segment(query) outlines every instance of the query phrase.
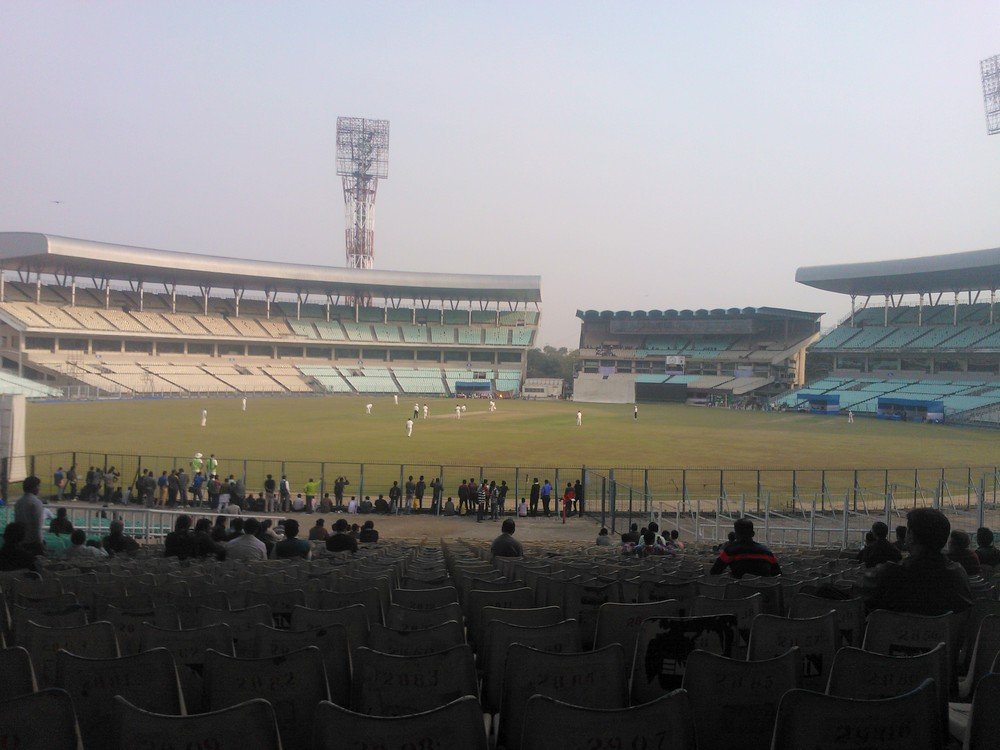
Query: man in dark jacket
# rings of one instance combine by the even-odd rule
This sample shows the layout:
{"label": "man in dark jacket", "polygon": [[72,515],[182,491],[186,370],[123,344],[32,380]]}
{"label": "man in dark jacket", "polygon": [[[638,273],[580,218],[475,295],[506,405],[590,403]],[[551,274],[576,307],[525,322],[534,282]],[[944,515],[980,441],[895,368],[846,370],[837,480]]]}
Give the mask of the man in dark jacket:
{"label": "man in dark jacket", "polygon": [[975,552],[980,561],[981,565],[996,566],[1000,563],[1000,552],[994,544],[994,533],[987,527],[980,527],[976,533],[976,538],[978,546]]}
{"label": "man in dark jacket", "polygon": [[883,522],[879,521],[872,525],[871,530],[874,536],[874,541],[860,550],[857,557],[858,561],[864,563],[866,568],[872,568],[879,564],[890,561],[899,562],[902,558],[901,551],[888,541],[888,526]]}
{"label": "man in dark jacket", "polygon": [[776,576],[782,574],[775,555],[765,546],[752,541],[755,533],[752,521],[746,518],[739,518],[734,523],[735,541],[727,543],[720,552],[710,571],[711,575],[718,575],[728,567],[733,578],[739,579],[748,574],[760,576]]}
{"label": "man in dark jacket", "polygon": [[541,489],[541,486],[537,477],[535,477],[530,489],[529,502],[529,512],[532,517],[537,517],[537,512]]}
{"label": "man in dark jacket", "polygon": [[349,551],[353,553],[358,551],[358,544],[356,539],[348,533],[350,526],[346,519],[338,519],[333,527],[333,533],[328,538],[326,542],[326,550],[333,552]]}
{"label": "man in dark jacket", "polygon": [[462,513],[462,509],[465,508],[467,514],[470,509],[469,501],[470,497],[469,491],[470,492],[467,480],[463,479],[461,484],[458,489],[457,492],[459,498],[458,513],[460,516]]}
{"label": "man in dark jacket", "polygon": [[862,582],[862,595],[869,610],[882,609],[930,616],[967,610],[972,604],[972,596],[967,573],[959,564],[949,560],[942,552],[949,539],[951,529],[949,520],[941,511],[930,508],[916,508],[907,514],[909,556],[900,563],[889,562],[866,572]]}

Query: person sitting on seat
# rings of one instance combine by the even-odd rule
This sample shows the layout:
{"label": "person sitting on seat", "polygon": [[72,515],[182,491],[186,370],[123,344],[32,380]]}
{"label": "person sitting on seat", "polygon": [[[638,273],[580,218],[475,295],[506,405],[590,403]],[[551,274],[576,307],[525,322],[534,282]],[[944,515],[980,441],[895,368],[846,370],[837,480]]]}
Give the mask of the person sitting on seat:
{"label": "person sitting on seat", "polygon": [[456,509],[453,499],[450,497],[448,497],[444,505],[443,511],[443,515],[450,516],[455,515]]}
{"label": "person sitting on seat", "polygon": [[895,532],[896,540],[893,542],[893,546],[897,548],[901,552],[906,552],[906,547],[907,527],[902,525],[896,526]]}
{"label": "person sitting on seat", "polygon": [[374,527],[374,522],[370,520],[364,523],[357,537],[359,542],[364,544],[377,543],[379,540],[379,532]]}
{"label": "person sitting on seat", "polygon": [[879,521],[872,524],[871,531],[874,540],[858,552],[857,560],[863,563],[867,569],[888,561],[899,562],[902,558],[901,551],[888,541],[888,526],[883,522]]}
{"label": "person sitting on seat", "polygon": [[311,552],[311,546],[309,542],[298,538],[299,528],[299,523],[293,519],[289,519],[284,522],[285,539],[278,542],[275,546],[275,555],[276,559],[292,559],[296,558],[309,559]]}
{"label": "person sitting on seat", "polygon": [[82,529],[75,529],[70,536],[72,546],[64,552],[64,558],[68,559],[77,558],[104,558],[108,557],[107,553],[101,548],[97,546],[92,546],[87,543],[87,537],[86,532]]}
{"label": "person sitting on seat", "polygon": [[603,527],[599,530],[596,542],[596,546],[611,546],[612,544],[607,527]]}
{"label": "person sitting on seat", "polygon": [[980,575],[981,570],[980,561],[976,553],[971,550],[971,538],[965,531],[953,530],[950,535],[948,549],[946,555],[949,559],[960,564],[970,576]]}
{"label": "person sitting on seat", "polygon": [[184,514],[177,517],[175,524],[174,530],[166,535],[164,543],[164,557],[177,557],[182,560],[186,559],[191,556],[191,526],[192,520],[189,515]]}
{"label": "person sitting on seat", "polygon": [[130,556],[134,556],[139,549],[140,545],[131,537],[124,534],[124,525],[122,521],[115,520],[110,523],[109,528],[109,534],[102,539],[102,547],[109,556],[114,556],[120,554]]}
{"label": "person sitting on seat", "polygon": [[626,533],[621,534],[621,541],[622,545],[628,544],[637,545],[641,540],[638,524],[632,523]]}
{"label": "person sitting on seat", "polygon": [[346,519],[341,518],[336,521],[333,527],[333,532],[326,541],[326,549],[331,552],[337,552],[348,551],[354,553],[358,551],[358,544],[356,539],[349,534],[350,526]]}
{"label": "person sitting on seat", "polygon": [[244,521],[242,535],[228,542],[226,546],[228,560],[243,560],[247,561],[260,560],[267,560],[267,546],[256,535],[261,524],[254,518],[248,518]]}
{"label": "person sitting on seat", "polygon": [[669,533],[670,539],[667,547],[671,546],[679,550],[683,550],[685,546],[685,543],[679,540],[679,533],[678,529],[671,529]]}
{"label": "person sitting on seat", "polygon": [[501,533],[493,542],[491,546],[491,553],[492,557],[523,557],[523,547],[513,536],[516,527],[513,519],[507,519],[502,522]]}
{"label": "person sitting on seat", "polygon": [[4,530],[3,537],[4,542],[3,547],[0,551],[0,571],[30,570],[35,572],[35,555],[31,550],[27,549],[23,543],[25,539],[25,528],[22,524],[15,522],[10,522]]}
{"label": "person sitting on seat", "polygon": [[642,538],[642,542],[634,548],[635,555],[642,557],[656,555],[656,556],[669,554],[666,545],[660,542],[661,537],[654,531],[650,529],[645,532]]}
{"label": "person sitting on seat", "polygon": [[326,541],[330,534],[324,525],[325,521],[324,518],[318,518],[313,528],[310,529],[308,537],[309,541]]}
{"label": "person sitting on seat", "polygon": [[880,609],[924,615],[938,615],[967,610],[972,605],[972,596],[967,574],[960,564],[947,560],[942,551],[949,538],[951,527],[947,517],[939,510],[928,508],[915,508],[907,514],[907,546],[910,554],[899,563],[889,562],[868,571],[862,580],[862,595],[869,610]]}
{"label": "person sitting on seat", "polygon": [[73,523],[67,518],[67,509],[64,507],[59,507],[55,518],[50,521],[49,529],[49,533],[60,535],[71,535],[74,530]]}
{"label": "person sitting on seat", "polygon": [[734,523],[735,541],[727,543],[720,552],[710,571],[712,575],[721,574],[728,566],[732,577],[738,579],[748,574],[760,576],[776,576],[782,574],[775,555],[765,546],[752,541],[755,534],[752,520],[745,518],[739,518]]}
{"label": "person sitting on seat", "polygon": [[1000,551],[994,545],[994,534],[988,527],[980,527],[977,531],[976,536],[978,547],[975,551],[981,565],[996,566],[1000,563]]}
{"label": "person sitting on seat", "polygon": [[207,558],[213,556],[219,561],[226,560],[226,546],[214,540],[212,532],[212,524],[209,518],[201,518],[196,522],[191,540],[191,557],[196,558]]}

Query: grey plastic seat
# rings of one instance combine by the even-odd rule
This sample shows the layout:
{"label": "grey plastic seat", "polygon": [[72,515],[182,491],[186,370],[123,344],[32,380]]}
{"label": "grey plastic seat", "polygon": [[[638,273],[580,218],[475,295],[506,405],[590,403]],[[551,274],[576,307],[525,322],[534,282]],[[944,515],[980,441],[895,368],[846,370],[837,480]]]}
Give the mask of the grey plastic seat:
{"label": "grey plastic seat", "polygon": [[683,679],[683,688],[687,693],[696,727],[699,746],[707,748],[744,748],[748,750],[769,750],[772,739],[774,720],[781,697],[789,690],[797,688],[799,683],[800,659],[797,648],[793,647],[784,654],[772,659],[757,661],[736,660],[698,650],[689,655]]}
{"label": "grey plastic seat", "polygon": [[506,608],[486,606],[481,610],[481,618],[485,628],[490,622],[497,621],[528,627],[538,627],[555,624],[563,620],[561,607],[554,606],[521,608]]}
{"label": "grey plastic seat", "polygon": [[211,748],[215,750],[282,750],[274,710],[268,701],[258,698],[213,712],[180,717],[148,712],[133,706],[123,698],[117,696],[114,700],[114,730],[116,742],[112,747],[116,750],[134,750],[138,748],[160,748],[166,738],[172,747],[187,748]]}
{"label": "grey plastic seat", "polygon": [[750,631],[754,619],[762,612],[763,600],[760,593],[753,593],[745,597],[724,599],[699,596],[694,599],[691,609],[692,616],[705,616],[725,614],[731,614],[736,617],[738,638],[734,645],[733,658],[746,658],[749,644]]}
{"label": "grey plastic seat", "polygon": [[731,657],[738,636],[736,616],[726,614],[700,617],[666,618],[648,618],[641,624],[631,665],[631,694],[633,703],[645,703],[681,687],[688,656],[697,649]]}
{"label": "grey plastic seat", "polygon": [[351,669],[350,644],[343,625],[330,625],[303,631],[280,630],[258,623],[255,632],[253,658],[262,658],[283,656],[309,646],[316,646],[320,651],[325,666],[331,701],[342,706],[347,706],[349,701]]}
{"label": "grey plastic seat", "polygon": [[979,628],[975,639],[973,643],[968,672],[959,681],[959,694],[964,698],[968,698],[973,692],[977,683],[991,670],[994,663],[1000,655],[1000,615],[989,615],[979,620]]}
{"label": "grey plastic seat", "polygon": [[223,623],[198,628],[177,630],[160,628],[148,623],[142,623],[140,627],[140,647],[143,651],[155,648],[165,648],[172,654],[183,692],[186,707],[189,713],[204,711],[203,686],[203,671],[206,654],[209,649],[233,656],[233,640],[229,626]]}
{"label": "grey plastic seat", "polygon": [[434,627],[450,620],[464,622],[464,616],[461,606],[457,603],[451,603],[440,607],[427,610],[410,609],[394,604],[389,605],[384,624],[388,627],[400,630],[414,630]]}
{"label": "grey plastic seat", "polygon": [[941,642],[945,643],[948,650],[949,680],[950,686],[957,658],[958,626],[963,618],[950,614],[928,616],[884,610],[875,610],[869,614],[863,645],[864,650],[895,656],[911,656],[931,651]]}
{"label": "grey plastic seat", "polygon": [[524,627],[497,621],[490,622],[486,630],[485,643],[480,655],[481,670],[484,676],[482,683],[482,699],[484,710],[492,714],[499,712],[507,655],[511,645],[515,643],[530,647],[547,653],[572,653],[580,651],[577,622],[571,620],[566,620],[556,624],[538,627]]}
{"label": "grey plastic seat", "polygon": [[22,647],[14,647],[0,650],[0,694],[0,701],[5,701],[37,690],[37,686],[30,656],[27,650]]}
{"label": "grey plastic seat", "polygon": [[842,600],[828,599],[800,592],[791,599],[790,616],[796,618],[808,618],[823,615],[832,610],[836,613],[837,628],[841,636],[841,645],[860,647],[864,636],[865,624],[865,608],[863,600],[859,598]]}
{"label": "grey plastic seat", "polygon": [[141,625],[145,622],[151,623],[158,627],[170,629],[179,629],[180,625],[178,612],[174,605],[162,605],[146,611],[122,610],[112,605],[105,610],[105,618],[113,624],[115,628],[120,650],[123,656],[139,653],[141,649]]}
{"label": "grey plastic seat", "polygon": [[308,747],[312,734],[316,708],[319,702],[330,699],[325,670],[319,649],[311,646],[281,656],[253,659],[234,658],[214,651],[207,652],[204,670],[204,699],[208,711],[218,710],[255,698],[263,698],[273,706],[283,745],[291,748]]}
{"label": "grey plastic seat", "polygon": [[23,629],[22,643],[30,653],[39,688],[53,687],[56,683],[56,654],[60,649],[76,655],[105,659],[120,656],[113,624],[103,621],[83,626],[64,628],[48,628],[29,621]]}
{"label": "grey plastic seat", "polygon": [[204,607],[200,608],[202,626],[223,623],[229,626],[235,650],[236,656],[242,658],[249,658],[253,652],[253,640],[257,624],[271,625],[274,620],[269,606],[265,604],[261,604],[237,610],[217,610]]}
{"label": "grey plastic seat", "polygon": [[345,629],[351,648],[367,645],[369,634],[369,621],[366,608],[361,604],[355,604],[347,607],[335,609],[315,609],[297,606],[292,608],[290,623],[290,630],[308,630],[329,625],[342,625]]}
{"label": "grey plastic seat", "polygon": [[383,622],[382,603],[382,596],[379,588],[372,586],[360,588],[355,591],[341,591],[323,590],[319,592],[318,605],[320,609],[338,609],[359,604],[364,604],[369,622]]}
{"label": "grey plastic seat", "polygon": [[457,621],[448,621],[437,626],[418,630],[396,630],[377,623],[371,626],[368,645],[371,649],[385,653],[403,656],[411,656],[427,654],[445,650],[465,643],[465,630]]}
{"label": "grey plastic seat", "polygon": [[180,596],[170,597],[169,601],[157,602],[157,606],[168,603],[177,608],[182,628],[187,629],[197,627],[203,624],[201,611],[203,607],[211,609],[229,611],[232,606],[229,594],[224,591],[218,590],[194,596]]}
{"label": "grey plastic seat", "polygon": [[862,747],[866,750],[941,750],[941,725],[938,720],[936,690],[932,680],[925,680],[919,688],[900,696],[878,700],[858,700],[836,697],[801,689],[788,691],[781,700],[776,718],[772,750],[796,750],[819,747]]}
{"label": "grey plastic seat", "polygon": [[438,708],[421,713],[390,717],[376,717],[353,712],[327,702],[321,703],[317,709],[316,726],[312,750],[339,750],[343,748],[368,747],[374,737],[385,747],[421,747],[423,743],[435,750],[487,750],[487,739],[478,702],[473,696],[465,696]]}
{"label": "grey plastic seat", "polygon": [[263,603],[270,608],[272,615],[274,628],[289,630],[292,610],[298,606],[304,606],[306,602],[305,592],[301,589],[287,589],[279,591],[270,592],[248,591],[245,600],[247,606],[255,606]]}
{"label": "grey plastic seat", "polygon": [[514,643],[509,649],[505,666],[497,744],[509,750],[519,750],[529,699],[536,694],[564,700],[572,705],[587,708],[620,709],[628,705],[625,659],[621,646],[613,644],[597,651],[564,654],[548,653]]}
{"label": "grey plastic seat", "polygon": [[81,750],[82,746],[72,701],[68,693],[58,689],[47,689],[39,692],[20,696],[0,702],[0,742],[2,747],[20,750]]}
{"label": "grey plastic seat", "polygon": [[787,618],[764,614],[758,616],[753,622],[747,658],[754,660],[772,659],[783,654],[792,646],[798,646],[801,672],[800,681],[801,687],[822,692],[826,687],[834,657],[840,640],[835,613],[829,612],[823,616],[800,619]]}
{"label": "grey plastic seat", "polygon": [[642,705],[617,709],[582,707],[563,702],[546,695],[537,694],[528,699],[520,744],[521,750],[553,750],[557,748],[647,748],[662,747],[671,750],[695,750],[695,729],[689,704],[684,690],[677,690]]}
{"label": "grey plastic seat", "polygon": [[833,696],[866,700],[886,698],[901,695],[915,689],[926,679],[934,679],[938,705],[938,712],[944,727],[948,722],[948,692],[946,680],[948,671],[946,646],[941,642],[937,647],[926,653],[910,656],[891,656],[849,647],[842,648],[835,654],[826,693]]}
{"label": "grey plastic seat", "polygon": [[166,649],[160,648],[134,655],[111,659],[93,659],[76,656],[63,651],[57,655],[57,681],[72,697],[85,748],[111,748],[113,741],[113,698],[118,694],[144,710],[154,709],[163,714],[180,715],[186,713],[178,677],[171,654]]}
{"label": "grey plastic seat", "polygon": [[353,664],[351,709],[361,713],[378,716],[400,716],[434,709],[468,695],[478,698],[478,687],[472,650],[466,645],[460,645],[444,651],[418,656],[398,656],[377,652],[365,647],[354,649]]}
{"label": "grey plastic seat", "polygon": [[468,593],[466,610],[468,614],[468,622],[470,638],[477,646],[482,642],[486,623],[483,617],[483,607],[520,609],[531,608],[534,602],[534,593],[530,588],[521,586],[513,589],[494,591],[471,589]]}
{"label": "grey plastic seat", "polygon": [[62,628],[83,626],[88,624],[87,610],[77,605],[72,605],[54,610],[49,608],[41,609],[30,608],[12,604],[9,609],[13,639],[15,643],[20,642],[19,635],[29,621],[48,627]]}
{"label": "grey plastic seat", "polygon": [[633,654],[638,633],[643,620],[653,617],[679,617],[688,606],[676,600],[661,600],[645,603],[623,603],[611,602],[601,605],[598,612],[594,638],[594,648],[602,648],[613,643],[620,643],[626,656]]}
{"label": "grey plastic seat", "polygon": [[393,603],[412,609],[433,609],[454,602],[458,602],[458,591],[452,586],[443,586],[438,588],[428,589],[411,589],[401,588],[392,592],[392,599]]}
{"label": "grey plastic seat", "polygon": [[982,678],[976,686],[974,698],[971,705],[961,704],[953,707],[959,710],[952,712],[951,735],[962,741],[963,750],[995,750],[1000,732],[1000,713],[997,709],[1000,704],[1000,672],[995,671]]}

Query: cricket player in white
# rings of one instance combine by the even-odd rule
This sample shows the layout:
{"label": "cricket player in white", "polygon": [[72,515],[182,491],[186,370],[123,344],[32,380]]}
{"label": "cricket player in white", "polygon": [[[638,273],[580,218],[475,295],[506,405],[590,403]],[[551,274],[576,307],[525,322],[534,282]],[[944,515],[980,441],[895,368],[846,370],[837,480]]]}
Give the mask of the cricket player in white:
{"label": "cricket player in white", "polygon": [[394,404],[397,405],[398,405],[398,394],[394,394],[393,399],[394,397]]}
{"label": "cricket player in white", "polygon": [[412,437],[413,425],[414,424],[412,419],[408,419],[406,422],[407,437]]}
{"label": "cricket player in white", "polygon": [[423,404],[423,418],[427,420],[429,413],[429,408],[427,404]]}
{"label": "cricket player in white", "polygon": [[367,403],[365,409],[366,407],[366,414],[370,415],[372,411],[373,405],[372,403]]}
{"label": "cricket player in white", "polygon": [[242,411],[246,412],[247,406],[247,398],[244,396],[242,399]]}
{"label": "cricket player in white", "polygon": [[490,399],[489,404],[489,410],[492,414],[496,411],[496,405],[494,401]]}
{"label": "cricket player in white", "polygon": [[461,419],[461,417],[462,411],[461,406],[457,405],[455,408],[456,414],[457,419]]}
{"label": "cricket player in white", "polygon": [[582,411],[578,411],[576,415],[576,425],[578,426],[582,426]]}
{"label": "cricket player in white", "polygon": [[203,409],[201,413],[201,427],[205,427],[207,424],[207,409]]}
{"label": "cricket player in white", "polygon": [[854,421],[854,417],[853,410],[848,410],[848,423],[853,425]]}

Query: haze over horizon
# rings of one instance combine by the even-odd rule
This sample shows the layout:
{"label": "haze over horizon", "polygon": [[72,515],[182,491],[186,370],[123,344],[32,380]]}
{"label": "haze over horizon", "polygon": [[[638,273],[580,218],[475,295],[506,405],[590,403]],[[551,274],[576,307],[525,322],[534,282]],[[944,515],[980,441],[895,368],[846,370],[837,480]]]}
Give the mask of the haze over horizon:
{"label": "haze over horizon", "polygon": [[1000,2],[507,3],[456,2],[343,4],[48,2],[7,1],[0,6],[0,139],[0,231],[32,231],[178,251],[344,266],[343,197],[334,162],[336,116],[344,115],[390,119],[389,179],[380,184],[376,207],[376,269],[541,275],[543,287],[542,329],[538,344],[575,347],[580,332],[575,310],[768,306],[823,311],[827,327],[848,311],[848,299],[794,283],[797,266],[906,257],[1000,247],[1000,137],[987,137],[978,61],[1000,52]]}

